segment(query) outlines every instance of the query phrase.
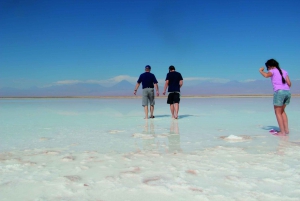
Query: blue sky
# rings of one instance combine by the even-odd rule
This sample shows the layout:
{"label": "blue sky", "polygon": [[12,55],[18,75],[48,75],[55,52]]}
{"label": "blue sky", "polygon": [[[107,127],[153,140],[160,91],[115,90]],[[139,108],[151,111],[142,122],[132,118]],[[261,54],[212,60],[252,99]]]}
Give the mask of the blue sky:
{"label": "blue sky", "polygon": [[134,83],[147,64],[152,65],[152,71],[162,84],[168,69],[169,65],[174,65],[177,71],[181,72],[186,82],[193,80],[208,80],[217,81],[236,80],[241,81],[263,79],[258,72],[258,68],[264,65],[265,61],[271,58],[277,59],[282,67],[288,71],[292,80],[297,79],[300,72],[297,62],[300,52],[300,14],[299,10],[300,0],[234,0],[230,1],[218,0],[111,0],[26,0],[0,0],[0,87],[11,87],[24,88],[34,86],[42,87],[58,84],[66,84],[80,82],[98,83],[105,85],[111,85],[124,79]]}

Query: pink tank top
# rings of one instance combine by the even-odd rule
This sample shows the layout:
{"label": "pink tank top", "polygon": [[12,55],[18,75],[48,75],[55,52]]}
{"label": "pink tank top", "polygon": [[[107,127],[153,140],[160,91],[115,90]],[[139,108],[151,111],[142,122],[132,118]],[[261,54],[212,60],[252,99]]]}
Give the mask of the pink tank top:
{"label": "pink tank top", "polygon": [[[290,90],[290,88],[287,83],[283,84],[282,81],[282,77],[278,69],[274,68],[275,69],[268,70],[273,74],[271,78],[272,83],[273,87],[274,92],[275,91],[282,90]],[[286,71],[282,69],[281,70],[284,78],[286,79],[287,74],[288,75],[287,71]]]}

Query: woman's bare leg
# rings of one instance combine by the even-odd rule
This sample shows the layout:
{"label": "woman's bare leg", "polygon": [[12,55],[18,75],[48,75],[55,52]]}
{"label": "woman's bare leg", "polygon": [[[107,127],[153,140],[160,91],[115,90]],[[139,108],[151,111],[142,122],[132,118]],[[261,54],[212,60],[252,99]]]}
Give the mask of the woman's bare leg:
{"label": "woman's bare leg", "polygon": [[277,120],[280,130],[281,131],[277,134],[280,135],[285,135],[284,119],[282,114],[283,114],[284,111],[283,106],[274,106],[275,113]]}
{"label": "woman's bare leg", "polygon": [[284,127],[285,134],[289,134],[288,119],[287,115],[285,111],[285,109],[286,105],[283,105],[283,111],[282,115]]}

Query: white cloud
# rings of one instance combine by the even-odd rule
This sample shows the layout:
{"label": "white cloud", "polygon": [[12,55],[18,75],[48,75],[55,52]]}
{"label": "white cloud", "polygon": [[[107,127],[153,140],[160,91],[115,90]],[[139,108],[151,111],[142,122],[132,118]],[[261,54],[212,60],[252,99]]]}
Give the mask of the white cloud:
{"label": "white cloud", "polygon": [[83,83],[83,81],[77,80],[64,80],[62,81],[58,81],[53,84],[56,85],[70,85],[74,84]]}
{"label": "white cloud", "polygon": [[134,82],[135,84],[138,78],[137,77],[133,77],[126,75],[120,75],[106,80],[104,80],[97,81],[98,83],[104,86],[111,86],[124,80],[128,81],[129,82],[134,84]]}
{"label": "white cloud", "polygon": [[124,80],[125,80],[131,83],[135,84],[138,78],[137,77],[133,77],[126,75],[120,75],[109,79],[103,80],[64,80],[58,81],[54,83],[51,85],[49,86],[58,85],[69,85],[83,83],[94,84],[98,84],[104,86],[112,86]]}
{"label": "white cloud", "polygon": [[[97,84],[108,87],[116,84],[124,80],[125,80],[133,84],[135,84],[138,78],[139,77],[132,77],[128,75],[120,75],[108,79],[102,80],[64,80],[58,81],[49,86],[58,85],[69,85],[81,83]],[[193,85],[198,84],[205,81],[215,83],[226,83],[230,81],[229,79],[218,78],[204,77],[184,77],[184,85]],[[165,79],[158,79],[159,85],[164,85],[165,81]],[[254,81],[256,80],[252,80],[248,79],[240,82],[249,82]]]}
{"label": "white cloud", "polygon": [[187,77],[189,78],[184,78],[184,80],[189,81],[207,81],[217,83],[225,83],[230,81],[229,79],[217,78],[211,78],[207,77],[209,78],[203,77]]}
{"label": "white cloud", "polygon": [[240,82],[246,83],[258,81],[254,79],[248,79],[246,80],[241,80]]}
{"label": "white cloud", "polygon": [[[201,77],[185,77],[183,78],[184,84],[185,85],[192,85],[200,83],[206,81],[214,83],[226,83],[230,81],[229,79],[217,78]],[[163,79],[159,79],[158,81],[160,84],[165,82],[165,80]]]}

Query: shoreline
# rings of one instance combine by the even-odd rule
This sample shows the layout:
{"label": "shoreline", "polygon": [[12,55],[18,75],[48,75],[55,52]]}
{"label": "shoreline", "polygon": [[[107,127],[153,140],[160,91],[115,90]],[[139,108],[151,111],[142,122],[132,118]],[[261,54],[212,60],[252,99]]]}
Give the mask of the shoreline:
{"label": "shoreline", "polygon": [[[13,97],[0,97],[0,99],[139,99],[143,97],[141,96],[27,96],[29,97],[23,96],[17,97],[11,96]],[[184,95],[180,97],[182,98],[260,98],[273,97],[273,94],[240,94],[238,95]],[[157,99],[160,99],[167,98],[166,94],[165,96],[154,97]],[[292,94],[292,97],[300,97],[300,94]]]}

